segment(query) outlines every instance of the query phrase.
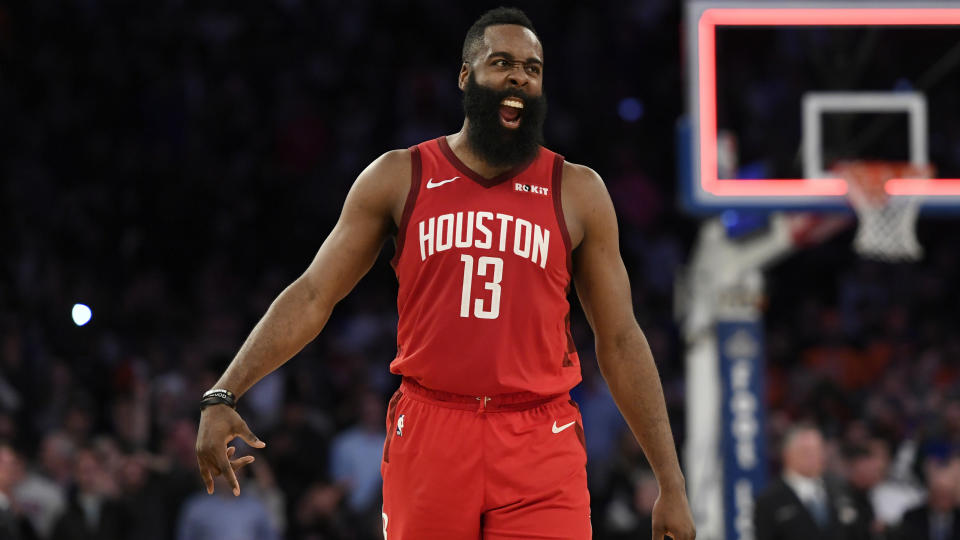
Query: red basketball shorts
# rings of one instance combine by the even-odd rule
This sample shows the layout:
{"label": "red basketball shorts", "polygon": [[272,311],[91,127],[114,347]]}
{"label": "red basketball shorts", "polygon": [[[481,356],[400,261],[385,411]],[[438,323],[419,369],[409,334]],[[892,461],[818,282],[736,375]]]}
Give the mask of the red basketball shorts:
{"label": "red basketball shorts", "polygon": [[383,478],[383,527],[386,540],[558,539],[583,540],[591,538],[589,499],[586,477],[586,456],[581,418],[577,407],[567,394],[545,398],[531,394],[494,396],[486,399],[432,391],[406,379],[388,404],[387,433],[381,470]]}

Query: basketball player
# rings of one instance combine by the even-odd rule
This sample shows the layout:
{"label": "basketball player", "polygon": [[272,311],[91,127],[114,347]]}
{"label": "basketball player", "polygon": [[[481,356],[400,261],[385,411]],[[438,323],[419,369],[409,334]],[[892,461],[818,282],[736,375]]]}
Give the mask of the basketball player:
{"label": "basketball player", "polygon": [[459,78],[466,118],[460,132],[382,155],[362,172],[347,196],[339,221],[304,274],[281,292],[213,389],[204,395],[197,444],[199,469],[210,493],[215,475],[226,476],[236,495],[240,490],[233,471],[253,460],[252,456],[236,459],[226,443],[238,436],[257,448],[265,447],[234,410],[235,399],[295,354],[322,330],[334,307],[372,266],[386,237],[396,235],[396,254],[392,261],[399,283],[398,349],[389,369],[404,378],[388,407],[387,434],[382,459],[384,536],[390,540],[543,539],[586,539],[591,537],[583,432],[579,411],[567,392],[581,380],[579,362],[570,334],[567,295],[572,280],[595,335],[598,362],[618,405],[654,469],[661,490],[652,517],[654,538],[694,539],[695,534],[657,372],[649,347],[633,315],[628,278],[619,253],[617,224],[611,200],[600,177],[589,168],[571,163],[541,146],[546,104],[542,88],[545,55],[530,21],[520,10],[499,8],[483,15],[467,32]]}

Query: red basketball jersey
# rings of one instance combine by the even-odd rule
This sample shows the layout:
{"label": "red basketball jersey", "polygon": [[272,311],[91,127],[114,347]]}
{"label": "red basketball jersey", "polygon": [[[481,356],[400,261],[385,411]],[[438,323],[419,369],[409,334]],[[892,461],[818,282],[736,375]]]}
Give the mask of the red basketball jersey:
{"label": "red basketball jersey", "polygon": [[412,174],[411,185],[397,237],[397,252],[392,263],[399,281],[398,304],[399,315],[397,356],[390,365],[391,372],[409,377],[428,388],[452,393],[482,396],[526,391],[544,395],[566,392],[581,380],[579,361],[569,330],[569,305],[567,297],[571,281],[570,240],[563,216],[560,194],[563,157],[541,147],[534,161],[487,180],[463,164],[451,150],[444,136],[412,147]]}

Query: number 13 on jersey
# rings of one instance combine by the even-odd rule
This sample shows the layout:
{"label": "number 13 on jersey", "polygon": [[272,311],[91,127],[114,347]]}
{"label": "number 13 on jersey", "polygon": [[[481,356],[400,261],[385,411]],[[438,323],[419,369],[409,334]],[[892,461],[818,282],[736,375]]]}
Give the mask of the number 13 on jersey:
{"label": "number 13 on jersey", "polygon": [[[488,276],[489,267],[493,266],[491,279],[484,284],[484,288],[491,291],[488,309],[484,309],[484,300],[480,298],[475,299],[473,313],[474,317],[482,319],[496,319],[499,315],[503,262],[502,258],[485,256],[478,259],[476,269],[476,276]],[[461,254],[461,260],[464,264],[463,285],[462,290],[460,316],[466,318],[470,316],[471,293],[474,269],[474,257],[467,254]]]}

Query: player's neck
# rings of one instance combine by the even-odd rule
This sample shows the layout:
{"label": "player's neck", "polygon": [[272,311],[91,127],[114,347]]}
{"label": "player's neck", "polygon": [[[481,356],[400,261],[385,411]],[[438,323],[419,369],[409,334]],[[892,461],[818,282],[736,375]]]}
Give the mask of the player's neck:
{"label": "player's neck", "polygon": [[498,167],[491,165],[478,156],[469,145],[467,133],[468,120],[465,119],[462,129],[457,133],[447,136],[447,142],[450,148],[460,161],[475,172],[485,178],[493,178],[513,168],[512,166],[502,166]]}

